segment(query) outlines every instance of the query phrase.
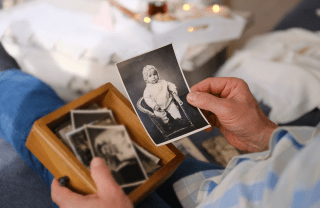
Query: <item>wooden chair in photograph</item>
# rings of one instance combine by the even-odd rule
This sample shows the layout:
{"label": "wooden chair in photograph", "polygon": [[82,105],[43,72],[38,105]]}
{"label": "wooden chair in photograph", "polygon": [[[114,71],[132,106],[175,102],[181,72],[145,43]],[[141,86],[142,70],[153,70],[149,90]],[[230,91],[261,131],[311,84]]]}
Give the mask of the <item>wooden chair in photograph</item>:
{"label": "wooden chair in photograph", "polygon": [[147,114],[151,120],[155,125],[159,131],[163,134],[166,139],[169,139],[169,136],[184,130],[188,128],[195,128],[194,124],[192,122],[185,111],[184,107],[181,105],[179,105],[173,98],[172,102],[176,102],[175,103],[178,107],[180,113],[182,117],[182,121],[184,121],[184,124],[179,127],[181,128],[170,130],[165,128],[163,122],[160,118],[157,118],[154,114],[152,110],[146,103],[143,97],[141,97],[137,102],[137,108],[142,112]]}

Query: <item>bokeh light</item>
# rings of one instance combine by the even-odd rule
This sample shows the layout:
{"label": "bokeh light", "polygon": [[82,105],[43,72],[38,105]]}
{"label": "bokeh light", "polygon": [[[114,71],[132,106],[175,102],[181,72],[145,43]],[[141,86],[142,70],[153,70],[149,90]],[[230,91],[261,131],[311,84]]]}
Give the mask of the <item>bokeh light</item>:
{"label": "bokeh light", "polygon": [[188,4],[184,4],[183,6],[183,10],[187,11],[191,9],[191,6]]}
{"label": "bokeh light", "polygon": [[147,17],[145,17],[144,20],[145,23],[150,23],[151,22],[151,18]]}
{"label": "bokeh light", "polygon": [[220,12],[220,6],[217,4],[216,4],[212,6],[212,10],[215,14],[216,13]]}

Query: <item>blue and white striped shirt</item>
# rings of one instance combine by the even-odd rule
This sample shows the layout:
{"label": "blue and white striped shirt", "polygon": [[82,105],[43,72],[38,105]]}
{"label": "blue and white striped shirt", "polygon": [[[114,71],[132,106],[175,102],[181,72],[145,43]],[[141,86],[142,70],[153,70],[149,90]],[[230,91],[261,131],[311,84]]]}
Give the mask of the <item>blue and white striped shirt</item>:
{"label": "blue and white striped shirt", "polygon": [[285,127],[277,128],[273,133],[270,140],[268,151],[243,155],[233,158],[228,164],[225,170],[211,170],[197,173],[177,181],[174,185],[174,189],[179,200],[184,208],[202,207],[206,208],[211,207],[320,207],[320,123],[316,128],[310,127]]}

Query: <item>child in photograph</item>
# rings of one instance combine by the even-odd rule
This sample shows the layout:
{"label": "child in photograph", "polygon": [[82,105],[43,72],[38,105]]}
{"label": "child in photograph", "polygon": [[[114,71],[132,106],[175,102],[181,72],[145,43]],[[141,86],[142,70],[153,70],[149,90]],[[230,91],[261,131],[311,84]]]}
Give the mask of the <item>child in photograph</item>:
{"label": "child in photograph", "polygon": [[95,148],[99,155],[97,156],[104,158],[107,163],[109,168],[113,171],[117,172],[122,168],[126,166],[136,162],[136,157],[134,151],[131,144],[127,141],[126,141],[125,137],[122,133],[122,132],[115,131],[110,135],[109,131],[105,131],[101,133],[100,133],[95,140]]}
{"label": "child in photograph", "polygon": [[177,106],[173,101],[174,98],[181,106],[183,104],[178,95],[177,88],[174,84],[164,80],[160,79],[158,71],[154,66],[150,65],[146,65],[143,69],[142,74],[143,74],[143,78],[146,83],[146,87],[143,94],[144,99],[146,103],[153,111],[154,115],[150,115],[161,119],[168,129],[171,130],[173,129],[174,122],[170,122],[168,114],[173,118],[176,123],[182,123],[181,115]]}
{"label": "child in photograph", "polygon": [[140,164],[134,148],[127,134],[123,130],[115,129],[105,129],[105,130],[97,128],[98,129],[90,129],[95,130],[101,131],[94,139],[92,146],[93,150],[93,155],[99,157],[103,158],[107,165],[110,170],[113,177],[120,186],[138,182],[146,181],[147,177],[142,168],[143,168]]}

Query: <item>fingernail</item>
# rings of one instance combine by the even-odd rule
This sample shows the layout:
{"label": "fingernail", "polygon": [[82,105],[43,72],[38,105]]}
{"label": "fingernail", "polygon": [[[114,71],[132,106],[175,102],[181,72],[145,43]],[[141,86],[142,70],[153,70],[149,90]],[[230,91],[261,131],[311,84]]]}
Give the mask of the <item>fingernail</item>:
{"label": "fingernail", "polygon": [[190,102],[195,102],[197,98],[198,94],[198,92],[190,92],[187,96],[187,100]]}
{"label": "fingernail", "polygon": [[103,164],[104,160],[103,162],[103,159],[97,157],[93,159],[91,163],[93,164],[91,164],[93,168],[94,167],[97,167]]}
{"label": "fingernail", "polygon": [[69,177],[67,176],[63,176],[65,177],[60,177],[58,181],[61,186],[67,187],[67,186],[69,182]]}

